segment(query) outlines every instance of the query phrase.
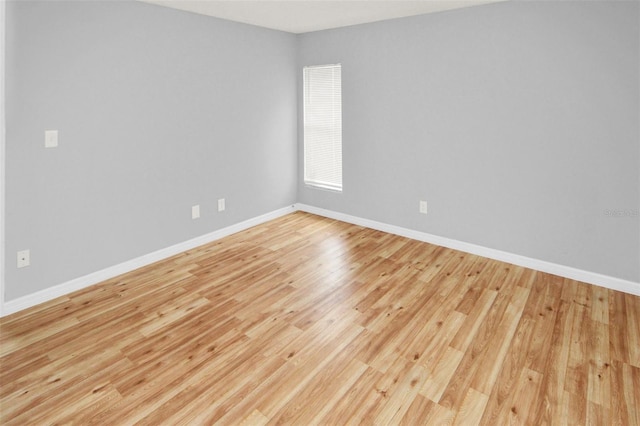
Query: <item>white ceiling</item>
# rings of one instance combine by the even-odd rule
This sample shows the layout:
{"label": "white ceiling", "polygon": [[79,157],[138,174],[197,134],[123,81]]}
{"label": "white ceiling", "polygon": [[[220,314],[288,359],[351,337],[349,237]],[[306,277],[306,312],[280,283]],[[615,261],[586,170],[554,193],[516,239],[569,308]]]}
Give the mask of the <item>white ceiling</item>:
{"label": "white ceiling", "polygon": [[409,16],[431,13],[506,0],[338,0],[201,0],[140,0],[146,2],[215,17],[293,33],[302,33]]}

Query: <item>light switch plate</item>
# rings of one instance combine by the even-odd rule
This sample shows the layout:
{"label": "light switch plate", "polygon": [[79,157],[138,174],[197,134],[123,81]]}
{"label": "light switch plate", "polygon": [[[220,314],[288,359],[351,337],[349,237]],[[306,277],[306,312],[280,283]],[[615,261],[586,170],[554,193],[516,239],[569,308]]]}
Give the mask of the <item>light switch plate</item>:
{"label": "light switch plate", "polygon": [[196,219],[200,217],[200,207],[199,205],[195,205],[193,206],[192,207],[192,219]]}
{"label": "light switch plate", "polygon": [[58,131],[56,130],[46,130],[45,133],[45,148],[53,148],[58,146]]}
{"label": "light switch plate", "polygon": [[222,199],[218,199],[218,211],[220,212],[224,211],[226,207],[225,204],[225,200],[223,197]]}

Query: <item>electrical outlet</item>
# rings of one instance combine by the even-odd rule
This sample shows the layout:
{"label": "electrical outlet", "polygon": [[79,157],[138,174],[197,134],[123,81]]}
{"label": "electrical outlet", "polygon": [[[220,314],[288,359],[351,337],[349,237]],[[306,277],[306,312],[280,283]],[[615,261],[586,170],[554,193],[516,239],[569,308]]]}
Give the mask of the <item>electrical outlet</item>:
{"label": "electrical outlet", "polygon": [[218,199],[218,211],[220,212],[224,211],[226,207],[225,203],[225,199],[223,197],[222,199]]}
{"label": "electrical outlet", "polygon": [[17,252],[17,266],[18,268],[22,268],[30,265],[30,250],[23,250]]}
{"label": "electrical outlet", "polygon": [[200,217],[200,207],[199,205],[195,205],[193,206],[192,207],[192,219],[196,219]]}
{"label": "electrical outlet", "polygon": [[428,211],[427,206],[427,201],[420,201],[419,204],[419,212],[422,214],[427,214]]}

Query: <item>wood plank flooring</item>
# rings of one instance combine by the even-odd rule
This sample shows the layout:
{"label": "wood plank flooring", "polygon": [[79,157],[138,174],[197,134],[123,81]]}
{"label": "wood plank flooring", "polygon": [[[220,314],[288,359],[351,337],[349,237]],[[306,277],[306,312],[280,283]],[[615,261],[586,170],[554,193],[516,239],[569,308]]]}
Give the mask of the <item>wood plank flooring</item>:
{"label": "wood plank flooring", "polygon": [[190,424],[352,424],[463,425],[538,424],[640,425],[640,298],[626,294],[324,218],[297,212],[0,320],[0,424]]}

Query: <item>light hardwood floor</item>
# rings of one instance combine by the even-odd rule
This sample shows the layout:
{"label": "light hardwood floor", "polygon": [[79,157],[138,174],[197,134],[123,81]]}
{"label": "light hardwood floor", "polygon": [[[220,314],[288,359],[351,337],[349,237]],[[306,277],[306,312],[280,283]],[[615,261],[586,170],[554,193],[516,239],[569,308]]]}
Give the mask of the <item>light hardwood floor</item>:
{"label": "light hardwood floor", "polygon": [[85,424],[277,424],[460,424],[464,425],[539,424],[640,425],[640,298],[389,234],[298,212],[0,320],[0,424],[13,425],[66,423]]}

